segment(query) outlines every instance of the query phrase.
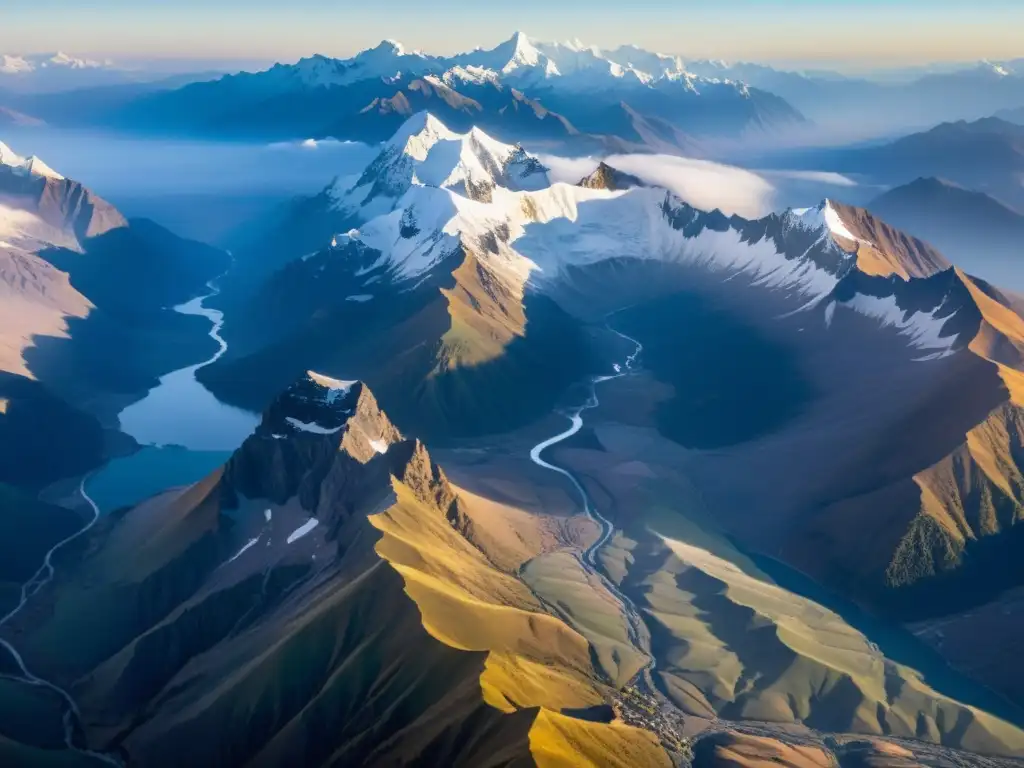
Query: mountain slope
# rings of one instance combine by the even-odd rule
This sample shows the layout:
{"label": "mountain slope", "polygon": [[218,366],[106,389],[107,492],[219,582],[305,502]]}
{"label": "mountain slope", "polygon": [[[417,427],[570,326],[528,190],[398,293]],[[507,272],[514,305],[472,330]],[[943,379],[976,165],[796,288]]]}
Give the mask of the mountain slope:
{"label": "mountain slope", "polygon": [[454,130],[467,131],[478,122],[496,137],[563,141],[579,133],[567,119],[547,109],[538,101],[530,98],[518,90],[486,77],[475,77],[470,73],[460,70],[446,73],[443,80],[434,74],[411,80],[408,84],[398,83],[393,96],[377,96],[362,108],[355,119],[348,118],[338,126],[325,125],[324,130],[330,135],[344,135],[358,140],[377,141],[389,138],[410,115],[428,109]]}
{"label": "mountain slope", "polygon": [[994,115],[996,117],[1009,122],[1020,124],[1024,124],[1024,107],[1003,110]]}
{"label": "mountain slope", "polygon": [[868,204],[868,208],[905,231],[933,243],[969,272],[980,275],[998,284],[1016,290],[1024,289],[1024,283],[1018,275],[1017,265],[1024,240],[1024,217],[988,195],[933,178],[922,178],[888,191]]}

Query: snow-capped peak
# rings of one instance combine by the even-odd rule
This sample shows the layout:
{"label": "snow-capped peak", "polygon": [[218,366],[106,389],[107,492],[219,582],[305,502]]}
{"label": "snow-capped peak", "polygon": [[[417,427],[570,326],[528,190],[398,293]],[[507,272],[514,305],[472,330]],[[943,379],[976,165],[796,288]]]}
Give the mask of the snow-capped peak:
{"label": "snow-capped peak", "polygon": [[851,243],[857,243],[861,241],[851,232],[830,200],[826,198],[818,205],[812,208],[791,209],[789,212],[791,221],[794,225],[807,229],[827,233]]}
{"label": "snow-capped peak", "polygon": [[326,400],[332,403],[342,396],[346,395],[353,385],[357,383],[356,381],[342,381],[310,370],[306,372],[310,379],[327,390]]}
{"label": "snow-capped peak", "polygon": [[1016,73],[1005,64],[999,62],[983,61],[983,67],[989,70],[993,74],[1000,78],[1011,77]]}
{"label": "snow-capped peak", "polygon": [[407,119],[363,173],[352,189],[334,192],[342,205],[361,207],[371,200],[379,197],[395,201],[413,186],[435,187],[450,190],[469,199],[489,199],[496,186],[511,189],[539,188],[548,184],[546,169],[520,147],[501,143],[475,127],[465,134],[455,133],[429,112],[420,112]]}
{"label": "snow-capped peak", "polygon": [[385,143],[385,148],[397,148],[405,154],[418,160],[424,160],[428,152],[438,141],[454,139],[457,135],[451,131],[438,119],[427,111],[421,111],[408,118],[392,137]]}
{"label": "snow-capped peak", "polygon": [[0,73],[5,74],[20,74],[32,72],[35,68],[33,64],[24,57],[4,54],[0,58]]}
{"label": "snow-capped peak", "polygon": [[16,174],[51,178],[60,180],[64,178],[36,156],[25,158],[18,155],[0,141],[0,166],[5,166],[12,169]]}
{"label": "snow-capped peak", "polygon": [[366,61],[376,59],[385,59],[389,57],[399,57],[407,55],[407,51],[401,43],[392,39],[384,39],[376,46],[370,49],[365,50],[356,55],[355,59]]}
{"label": "snow-capped peak", "polygon": [[544,81],[579,90],[593,90],[615,84],[631,84],[647,85],[657,80],[676,81],[681,79],[689,90],[696,76],[686,74],[682,61],[679,57],[649,52],[634,46],[623,46],[609,52],[575,39],[562,43],[535,42],[521,32],[516,32],[512,37],[490,50],[477,50],[454,57],[450,63],[454,65],[492,71],[498,76],[515,81]]}
{"label": "snow-capped peak", "polygon": [[113,65],[110,60],[100,61],[75,57],[59,51],[54,54],[42,62],[41,66],[50,66],[67,67],[73,69],[88,69],[99,68]]}
{"label": "snow-capped peak", "polygon": [[360,52],[350,59],[337,59],[317,54],[300,60],[295,64],[289,66],[277,65],[269,71],[284,75],[283,83],[287,84],[296,73],[303,83],[314,87],[348,85],[359,81],[380,78],[392,79],[406,73],[417,76],[431,72],[441,72],[445,68],[438,58],[426,55],[418,51],[407,51],[400,42],[388,39],[371,48]]}
{"label": "snow-capped peak", "polygon": [[509,41],[512,47],[512,53],[509,61],[505,68],[507,70],[513,68],[513,66],[535,66],[540,62],[541,54],[539,50],[533,46],[528,37],[520,31],[516,31]]}
{"label": "snow-capped peak", "polygon": [[113,62],[109,60],[100,61],[75,57],[62,52],[52,54],[0,55],[0,74],[27,74],[42,69],[54,68],[75,69],[98,69],[113,66]]}

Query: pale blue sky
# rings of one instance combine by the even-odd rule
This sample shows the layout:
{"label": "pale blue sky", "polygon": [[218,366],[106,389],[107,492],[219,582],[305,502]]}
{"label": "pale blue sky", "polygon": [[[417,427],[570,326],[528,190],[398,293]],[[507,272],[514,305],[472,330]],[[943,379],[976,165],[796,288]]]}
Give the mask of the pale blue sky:
{"label": "pale blue sky", "polygon": [[75,53],[122,57],[236,58],[289,60],[315,52],[346,56],[388,37],[430,52],[445,53],[499,42],[517,28],[538,39],[578,38],[605,47],[627,42],[686,56],[866,67],[981,58],[1002,59],[1024,57],[1024,0],[614,0],[224,0],[0,0],[0,52],[29,52],[60,49]]}

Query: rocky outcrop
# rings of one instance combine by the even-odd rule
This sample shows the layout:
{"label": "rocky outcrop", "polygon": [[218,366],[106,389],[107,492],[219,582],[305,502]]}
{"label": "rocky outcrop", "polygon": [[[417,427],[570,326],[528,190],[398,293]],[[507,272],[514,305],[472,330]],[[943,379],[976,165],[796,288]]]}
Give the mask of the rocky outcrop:
{"label": "rocky outcrop", "polygon": [[432,462],[424,445],[418,440],[410,440],[395,446],[389,457],[395,478],[406,486],[420,502],[442,514],[454,528],[464,535],[469,535],[471,522],[460,500],[441,467]]}
{"label": "rocky outcrop", "polygon": [[234,509],[244,498],[269,500],[282,505],[293,497],[333,533],[358,511],[366,514],[385,492],[390,490],[390,477],[407,488],[417,500],[446,518],[459,532],[468,533],[470,522],[443,470],[433,462],[421,441],[404,439],[382,410],[370,389],[362,382],[345,382],[309,372],[270,404],[259,426],[226,465],[220,489],[224,506]]}
{"label": "rocky outcrop", "polygon": [[280,504],[297,495],[304,508],[312,512],[339,496],[338,489],[348,486],[346,478],[356,470],[355,465],[364,465],[403,438],[380,409],[374,396],[363,383],[338,381],[310,372],[275,399],[267,409],[260,424],[226,465],[221,489],[226,506],[237,506],[239,494],[249,498],[264,498]]}
{"label": "rocky outcrop", "polygon": [[634,187],[645,186],[644,182],[637,177],[618,170],[602,161],[594,172],[584,177],[578,182],[577,186],[594,189],[602,189],[612,191],[618,191]]}

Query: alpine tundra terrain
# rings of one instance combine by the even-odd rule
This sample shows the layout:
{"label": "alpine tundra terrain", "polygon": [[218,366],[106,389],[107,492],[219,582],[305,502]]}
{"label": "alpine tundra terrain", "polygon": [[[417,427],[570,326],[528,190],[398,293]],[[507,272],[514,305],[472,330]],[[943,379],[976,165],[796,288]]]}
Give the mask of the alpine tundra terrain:
{"label": "alpine tundra terrain", "polygon": [[[0,428],[92,430],[93,453],[82,456],[80,439],[43,443],[47,456],[4,478],[0,634],[0,761],[10,765],[301,766],[1016,766],[1024,752],[1024,679],[1016,662],[1021,636],[1024,326],[1020,298],[952,265],[940,251],[864,210],[830,199],[752,219],[694,208],[674,193],[598,160],[578,183],[555,182],[545,162],[522,147],[420,112],[406,118],[365,167],[244,227],[229,257],[158,231],[173,252],[149,244],[96,248],[107,232],[153,236],[157,225],[125,221],[110,205],[35,161],[8,154],[10,257],[20,277],[5,282],[34,326],[10,335],[7,369],[19,398],[3,394]],[[116,505],[99,500],[101,481],[137,475],[122,462],[153,454],[163,441],[143,436],[141,407],[174,411],[173,386],[196,389],[258,425],[204,477]],[[58,366],[95,354],[95,339],[78,332],[110,313],[133,311],[140,321],[117,325],[145,338],[153,323],[209,320],[214,326],[176,372],[163,356],[145,400],[118,366],[108,391]],[[196,338],[175,325],[164,339],[187,346]],[[136,280],[136,264],[152,264],[160,279]],[[82,200],[58,219],[51,200]],[[0,433],[5,452],[25,438]]]}

